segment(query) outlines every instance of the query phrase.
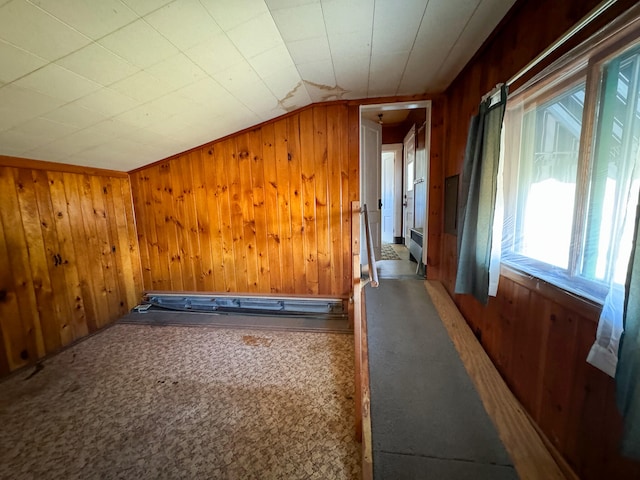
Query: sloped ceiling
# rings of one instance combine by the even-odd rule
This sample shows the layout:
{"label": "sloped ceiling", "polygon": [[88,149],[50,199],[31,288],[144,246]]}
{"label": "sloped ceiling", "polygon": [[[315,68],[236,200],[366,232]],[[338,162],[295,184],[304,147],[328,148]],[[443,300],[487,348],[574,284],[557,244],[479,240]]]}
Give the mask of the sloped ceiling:
{"label": "sloped ceiling", "polygon": [[441,92],[452,81],[515,1],[511,0],[0,0],[0,154],[127,171],[273,118],[313,102]]}

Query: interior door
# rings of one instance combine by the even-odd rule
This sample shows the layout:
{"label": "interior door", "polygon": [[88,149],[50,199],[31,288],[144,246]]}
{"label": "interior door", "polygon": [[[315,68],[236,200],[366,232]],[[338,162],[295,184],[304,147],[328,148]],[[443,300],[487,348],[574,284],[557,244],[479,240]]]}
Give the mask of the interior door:
{"label": "interior door", "polygon": [[403,196],[403,211],[404,222],[403,226],[404,242],[407,247],[409,247],[411,238],[410,233],[410,229],[414,227],[415,221],[414,207],[415,209],[414,198],[415,162],[415,126],[413,126],[404,138],[404,155],[403,159],[404,167]]}
{"label": "interior door", "polygon": [[[375,256],[376,260],[381,258],[381,211],[379,205],[381,201],[381,151],[382,143],[381,136],[382,130],[380,124],[361,118],[360,160],[361,170],[361,204],[367,205],[370,226]],[[367,260],[364,224],[364,216],[362,216],[361,229],[361,258],[363,263]]]}
{"label": "interior door", "polygon": [[383,151],[382,154],[382,242],[387,243],[393,243],[394,239],[394,209],[395,155],[395,151]]}

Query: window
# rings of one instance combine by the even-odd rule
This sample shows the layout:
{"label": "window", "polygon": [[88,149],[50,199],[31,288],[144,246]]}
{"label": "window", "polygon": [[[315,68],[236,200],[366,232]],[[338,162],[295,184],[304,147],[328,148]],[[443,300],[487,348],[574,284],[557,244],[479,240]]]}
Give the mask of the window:
{"label": "window", "polygon": [[640,46],[631,44],[622,45],[619,40],[586,54],[557,72],[510,96],[505,117],[505,220],[503,240],[503,262],[575,293],[602,302],[612,282],[624,284],[629,253],[625,249],[633,234],[633,221],[640,182]]}

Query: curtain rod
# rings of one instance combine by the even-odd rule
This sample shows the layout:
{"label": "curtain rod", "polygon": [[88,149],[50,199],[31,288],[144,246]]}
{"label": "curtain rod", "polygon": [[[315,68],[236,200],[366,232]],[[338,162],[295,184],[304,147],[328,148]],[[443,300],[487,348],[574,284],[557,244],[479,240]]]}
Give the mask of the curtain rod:
{"label": "curtain rod", "polygon": [[499,83],[490,91],[484,95],[482,97],[481,102],[485,102],[486,100],[491,98],[501,91],[501,90],[504,85],[503,83]]}
{"label": "curtain rod", "polygon": [[561,37],[536,57],[517,73],[506,82],[508,86],[515,82],[546,58],[576,34],[613,5],[618,0],[604,0]]}

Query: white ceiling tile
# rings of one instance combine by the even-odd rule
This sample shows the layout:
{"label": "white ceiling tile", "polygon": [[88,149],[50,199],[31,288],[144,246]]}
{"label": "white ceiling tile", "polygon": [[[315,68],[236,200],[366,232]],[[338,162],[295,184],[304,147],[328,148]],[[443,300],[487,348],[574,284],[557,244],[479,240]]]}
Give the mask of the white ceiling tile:
{"label": "white ceiling tile", "polygon": [[110,140],[110,137],[101,135],[94,132],[81,130],[52,142],[47,145],[54,149],[58,149],[70,156],[76,153],[89,148],[104,144]]}
{"label": "white ceiling tile", "polygon": [[315,62],[296,65],[301,78],[305,81],[333,88],[336,84],[336,82],[332,63],[329,61],[323,61],[319,62]]}
{"label": "white ceiling tile", "polygon": [[311,104],[312,100],[303,82],[299,82],[294,88],[287,93],[287,95],[279,99],[278,105],[283,109],[287,111],[292,111],[298,108]]}
{"label": "white ceiling tile", "polygon": [[48,63],[47,61],[26,51],[0,40],[0,71],[0,81],[6,83],[10,82],[27,74]]}
{"label": "white ceiling tile", "polygon": [[210,75],[213,75],[230,67],[244,60],[243,56],[233,44],[226,34],[222,33],[211,37],[204,42],[184,52],[193,62]]}
{"label": "white ceiling tile", "polygon": [[143,16],[160,8],[175,0],[121,0],[139,15]]}
{"label": "white ceiling tile", "polygon": [[285,8],[272,11],[273,17],[283,39],[286,43],[315,37],[326,36],[326,32],[325,27],[322,10],[320,3],[313,3],[289,8]]}
{"label": "white ceiling tile", "polygon": [[369,56],[371,53],[371,37],[370,32],[352,32],[348,33],[331,34],[328,39],[332,58],[336,58],[362,56]]}
{"label": "white ceiling tile", "polygon": [[67,56],[56,61],[56,63],[76,73],[92,80],[105,86],[129,76],[140,70],[140,68],[133,65],[104,47],[96,43],[93,43]]}
{"label": "white ceiling tile", "polygon": [[224,88],[231,92],[236,92],[245,89],[249,89],[249,87],[260,81],[260,77],[255,72],[251,66],[247,61],[243,61],[217,74],[213,75],[213,78]]}
{"label": "white ceiling tile", "polygon": [[99,40],[99,43],[131,63],[140,67],[145,68],[177,54],[179,50],[143,20],[139,20]]}
{"label": "white ceiling tile", "polygon": [[36,55],[51,61],[55,60],[90,43],[91,39],[83,35],[25,0],[14,0],[0,8],[0,38]]}
{"label": "white ceiling tile", "polygon": [[203,5],[210,13],[222,29],[227,31],[247,21],[252,18],[267,12],[267,7],[263,0],[200,0]]}
{"label": "white ceiling tile", "polygon": [[143,103],[150,101],[170,92],[176,89],[172,86],[168,85],[145,71],[140,71],[131,76],[112,84],[109,88],[123,94],[135,99]]}
{"label": "white ceiling tile", "polygon": [[159,134],[166,138],[174,135],[180,130],[188,128],[189,124],[185,122],[181,119],[176,116],[174,116],[146,127],[147,131]]}
{"label": "white ceiling tile", "polygon": [[227,91],[214,80],[210,78],[206,78],[174,92],[177,94],[182,95],[197,103],[204,105],[213,105],[217,99],[229,95]]}
{"label": "white ceiling tile", "polygon": [[[328,36],[336,34],[355,33],[367,35],[370,39],[372,34],[374,14],[374,2],[367,0],[350,0],[346,2],[342,0],[324,0],[322,3],[322,9]],[[396,6],[399,10],[400,5]]]}
{"label": "white ceiling tile", "polygon": [[19,155],[23,152],[34,148],[44,143],[37,135],[30,135],[15,129],[0,132],[0,151],[3,151],[5,148],[12,151],[14,155]]}
{"label": "white ceiling tile", "polygon": [[144,104],[114,117],[115,120],[129,124],[135,127],[141,128],[169,117],[170,115],[163,111],[150,105]]}
{"label": "white ceiling tile", "polygon": [[395,54],[372,56],[370,65],[368,95],[369,97],[382,96],[391,96],[396,94],[408,56],[408,52],[401,54]]}
{"label": "white ceiling tile", "polygon": [[302,82],[299,72],[295,66],[290,66],[263,78],[264,82],[273,94],[280,99],[284,98]]}
{"label": "white ceiling tile", "polygon": [[320,3],[320,0],[264,0],[270,10],[273,11],[278,9],[295,7],[307,4],[314,3]]}
{"label": "white ceiling tile", "polygon": [[111,118],[95,124],[82,130],[88,135],[92,132],[112,138],[128,135],[132,130],[136,130],[129,124]]}
{"label": "white ceiling tile", "polygon": [[0,107],[7,109],[23,110],[24,114],[29,118],[39,116],[56,108],[62,105],[64,101],[41,93],[12,84],[8,84],[0,88]]}
{"label": "white ceiling tile", "polygon": [[137,101],[127,96],[108,88],[104,88],[79,99],[75,103],[81,106],[100,113],[108,117],[110,117],[131,109],[138,105]]}
{"label": "white ceiling tile", "polygon": [[130,129],[128,133],[123,134],[119,140],[124,141],[132,141],[140,145],[160,146],[166,149],[171,147],[175,140],[165,135],[155,132],[147,127],[148,128]]}
{"label": "white ceiling tile", "polygon": [[274,95],[262,81],[258,81],[247,88],[244,88],[234,95],[239,101],[256,114],[261,116],[265,113],[277,107],[278,101]]}
{"label": "white ceiling tile", "polygon": [[177,55],[162,61],[152,66],[145,69],[146,71],[167,84],[172,86],[177,89],[185,86],[200,80],[206,78],[207,74],[189,58],[185,55],[181,53]]}
{"label": "white ceiling tile", "polygon": [[177,0],[169,4],[145,17],[146,21],[165,37],[181,50],[185,50],[202,42],[213,35],[221,32],[221,29],[198,0]]}
{"label": "white ceiling tile", "polygon": [[49,144],[45,144],[29,150],[21,152],[20,156],[24,158],[34,159],[39,160],[44,160],[52,162],[68,163],[66,160],[68,154],[65,150],[58,148],[54,148]]}
{"label": "white ceiling tile", "polygon": [[95,40],[137,19],[138,15],[130,9],[119,0],[102,0],[96,2],[77,0],[30,0],[30,2],[46,11],[68,25]]}
{"label": "white ceiling tile", "polygon": [[175,115],[180,112],[187,111],[198,108],[197,104],[188,98],[176,92],[171,93],[163,96],[146,103],[151,106],[157,108],[170,115]]}
{"label": "white ceiling tile", "polygon": [[465,24],[464,29],[456,39],[456,42],[449,51],[434,80],[434,85],[429,91],[443,91],[458,74],[497,25],[515,1],[511,0],[483,0],[475,12]]}
{"label": "white ceiling tile", "polygon": [[372,49],[373,55],[389,54],[402,51],[410,51],[414,42],[427,4],[422,0],[405,0],[402,5],[400,9],[396,0],[376,0]]}
{"label": "white ceiling tile", "polygon": [[[171,122],[180,125],[190,125],[192,126],[206,124],[219,117],[224,115],[223,109],[224,105],[233,102],[237,102],[237,100],[229,94],[224,95],[226,96],[218,97],[217,102],[213,101],[187,109],[180,110],[170,117]],[[147,127],[151,130],[156,131],[162,131],[162,127],[160,127],[156,124],[152,124]],[[174,138],[182,138],[176,132],[177,130],[170,134]]]}
{"label": "white ceiling tile", "polygon": [[77,102],[73,102],[62,106],[43,115],[43,118],[57,122],[62,123],[79,128],[84,128],[99,122],[107,118],[102,114],[81,106]]}
{"label": "white ceiling tile", "polygon": [[68,135],[76,131],[76,127],[66,124],[53,121],[42,117],[38,117],[30,120],[17,126],[14,130],[19,130],[23,133],[35,136],[40,136],[48,142],[60,137]]}
{"label": "white ceiling tile", "polygon": [[231,40],[242,54],[247,59],[278,46],[283,45],[283,41],[275,24],[270,14],[266,12],[228,31],[227,34]]}
{"label": "white ceiling tile", "polygon": [[356,96],[350,98],[363,98],[367,96],[367,90],[369,78],[369,66],[370,60],[369,56],[343,57],[334,57],[334,68],[336,83],[343,89],[349,92],[353,92]]}
{"label": "white ceiling tile", "polygon": [[15,85],[34,90],[69,102],[102,88],[102,86],[92,81],[55,64],[50,64],[14,82]]}
{"label": "white ceiling tile", "polygon": [[288,50],[295,64],[323,61],[331,60],[331,53],[327,37],[323,36],[303,40],[288,42],[287,45]]}
{"label": "white ceiling tile", "polygon": [[253,57],[247,60],[259,76],[263,78],[274,74],[280,71],[294,67],[293,61],[285,45],[282,44]]}

